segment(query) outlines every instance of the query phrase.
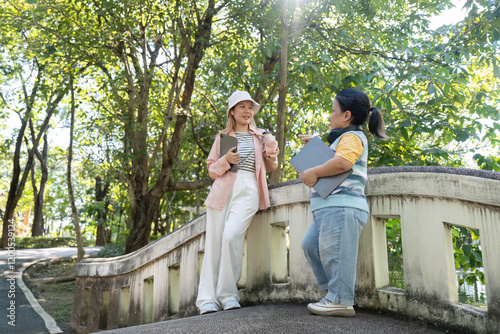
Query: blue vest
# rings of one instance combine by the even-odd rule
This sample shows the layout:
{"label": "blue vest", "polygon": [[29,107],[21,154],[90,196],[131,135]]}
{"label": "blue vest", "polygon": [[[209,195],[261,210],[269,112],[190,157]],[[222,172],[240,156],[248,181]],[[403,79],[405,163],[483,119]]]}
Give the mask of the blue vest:
{"label": "blue vest", "polygon": [[349,133],[353,133],[361,139],[364,149],[362,154],[358,159],[353,166],[353,173],[336,188],[328,197],[324,199],[312,189],[311,200],[311,210],[313,211],[327,207],[354,207],[369,212],[369,209],[364,191],[366,185],[367,177],[368,142],[366,136],[360,131],[350,131],[343,134],[332,143],[330,147],[335,152],[340,139],[346,134]]}

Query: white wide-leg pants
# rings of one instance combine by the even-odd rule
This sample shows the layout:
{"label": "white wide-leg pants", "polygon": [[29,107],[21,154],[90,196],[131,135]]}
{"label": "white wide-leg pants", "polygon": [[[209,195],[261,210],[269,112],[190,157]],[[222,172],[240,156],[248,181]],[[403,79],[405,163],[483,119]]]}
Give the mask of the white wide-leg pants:
{"label": "white wide-leg pants", "polygon": [[196,304],[198,308],[209,301],[220,307],[229,300],[239,301],[237,283],[241,276],[244,238],[247,230],[253,218],[259,207],[259,197],[255,173],[239,171],[227,203],[222,211],[207,207],[205,249]]}

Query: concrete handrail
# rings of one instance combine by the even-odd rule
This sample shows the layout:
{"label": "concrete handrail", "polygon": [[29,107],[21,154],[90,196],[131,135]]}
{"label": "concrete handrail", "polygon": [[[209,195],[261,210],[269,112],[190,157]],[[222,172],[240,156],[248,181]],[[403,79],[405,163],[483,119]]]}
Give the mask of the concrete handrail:
{"label": "concrete handrail", "polygon": [[[500,179],[500,173],[441,167],[391,167],[370,169],[366,193],[370,208],[370,219],[361,236],[358,263],[356,302],[358,306],[394,312],[413,317],[420,317],[439,325],[478,332],[488,332],[500,327],[500,265],[497,259],[500,254]],[[84,260],[77,265],[72,327],[77,333],[87,333],[102,329],[117,328],[198,314],[194,304],[204,246],[205,216],[200,216],[172,233],[131,254],[116,258]],[[309,203],[310,191],[298,179],[270,187],[271,208],[257,213],[247,233],[242,277],[239,284],[242,303],[308,302],[322,297],[301,249],[301,239],[312,220]],[[457,285],[454,264],[451,224],[479,230],[486,283],[487,307],[485,311],[458,303]],[[403,249],[405,290],[389,288],[385,226],[385,219],[396,218],[401,222]]]}

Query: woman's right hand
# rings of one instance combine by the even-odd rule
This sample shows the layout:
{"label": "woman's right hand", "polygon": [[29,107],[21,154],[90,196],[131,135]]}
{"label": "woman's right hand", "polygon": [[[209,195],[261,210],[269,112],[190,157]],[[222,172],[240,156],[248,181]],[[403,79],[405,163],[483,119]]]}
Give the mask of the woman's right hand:
{"label": "woman's right hand", "polygon": [[238,164],[240,161],[240,153],[236,152],[234,152],[236,149],[236,147],[234,147],[228,151],[225,156],[227,161],[232,164]]}
{"label": "woman's right hand", "polygon": [[309,143],[309,142],[314,136],[315,135],[306,134],[304,135],[298,135],[298,136],[301,140],[303,144],[305,144]]}

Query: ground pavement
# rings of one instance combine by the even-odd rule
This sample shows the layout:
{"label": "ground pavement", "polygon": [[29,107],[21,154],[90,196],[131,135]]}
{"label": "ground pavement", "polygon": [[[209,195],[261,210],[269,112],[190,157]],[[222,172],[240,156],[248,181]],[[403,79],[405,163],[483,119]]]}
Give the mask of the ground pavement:
{"label": "ground pavement", "polygon": [[[29,289],[27,288],[22,280],[22,271],[30,264],[38,261],[58,258],[69,257],[76,255],[77,251],[76,247],[63,247],[59,248],[7,250],[0,250],[0,334],[29,334],[62,333],[53,318],[48,315],[38,303]],[[85,247],[86,254],[96,253],[101,247]]]}
{"label": "ground pavement", "polygon": [[[224,311],[200,316],[196,316],[102,332],[108,334],[219,333],[284,333],[288,334],[299,333],[303,334],[316,333],[342,333],[346,334],[357,333],[369,334],[374,333],[381,334],[388,333],[392,334],[409,333],[413,334],[442,333],[446,332],[420,321],[411,321],[374,313],[364,310],[357,310],[356,317],[349,318],[320,317],[309,314],[305,305],[289,304],[247,306],[238,310]],[[14,254],[0,250],[0,334],[33,334],[58,333],[62,332],[52,318],[42,309],[29,290],[20,279],[22,270],[30,263],[37,261],[76,255],[76,248],[53,248],[47,249],[18,250]],[[98,251],[99,247],[88,247],[86,253]]]}
{"label": "ground pavement", "polygon": [[222,311],[214,313],[155,323],[101,332],[103,334],[147,334],[222,333],[249,333],[256,334],[261,333],[292,334],[296,333],[305,334],[323,333],[328,334],[336,333],[349,334],[400,334],[404,333],[415,334],[435,334],[450,333],[433,327],[421,321],[411,321],[369,312],[365,310],[358,310],[355,317],[348,318],[326,317],[312,315],[306,310],[306,305],[290,304],[276,304],[274,305],[261,305],[244,307],[238,310]]}

